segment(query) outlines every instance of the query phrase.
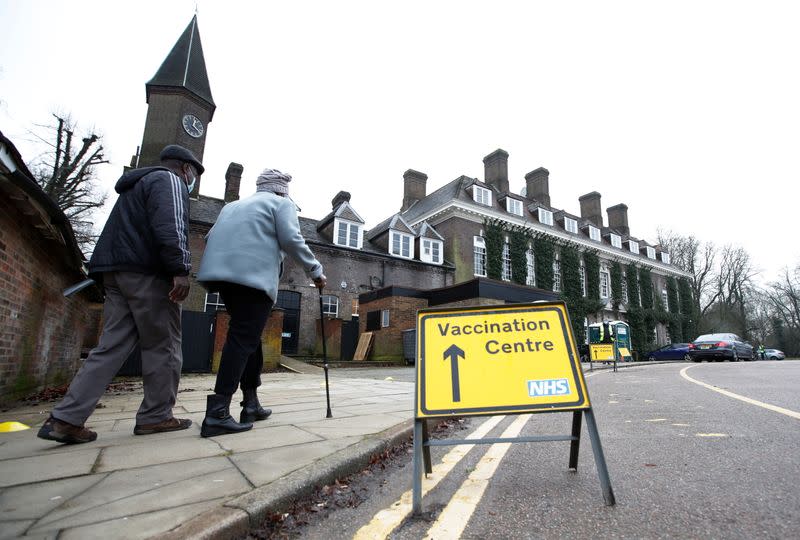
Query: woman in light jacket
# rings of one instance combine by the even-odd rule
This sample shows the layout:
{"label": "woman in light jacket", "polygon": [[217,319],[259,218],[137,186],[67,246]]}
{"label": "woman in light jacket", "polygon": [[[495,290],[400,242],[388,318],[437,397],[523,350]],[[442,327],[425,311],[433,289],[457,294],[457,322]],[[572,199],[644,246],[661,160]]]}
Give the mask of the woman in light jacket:
{"label": "woman in light jacket", "polygon": [[[288,184],[292,177],[273,169],[265,169],[256,181],[257,192],[251,196],[225,205],[207,237],[207,243],[200,266],[198,281],[211,292],[219,292],[230,316],[230,321],[213,395],[207,396],[207,408],[201,431],[203,438],[250,430],[254,421],[266,419],[272,412],[260,406],[256,390],[261,383],[260,374],[263,364],[261,336],[271,309],[276,299],[283,258],[286,253],[299,263],[318,288],[322,289],[327,284],[322,267],[306,244],[300,231],[295,205],[288,197]],[[242,389],[243,397],[240,421],[236,422],[229,412],[230,402],[238,386]]]}

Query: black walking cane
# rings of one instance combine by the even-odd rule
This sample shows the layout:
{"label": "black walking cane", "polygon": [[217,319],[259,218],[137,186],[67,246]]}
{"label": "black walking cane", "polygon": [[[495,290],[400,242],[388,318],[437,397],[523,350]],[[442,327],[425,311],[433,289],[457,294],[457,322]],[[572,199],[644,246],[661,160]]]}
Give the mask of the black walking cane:
{"label": "black walking cane", "polygon": [[323,364],[325,375],[326,394],[327,404],[327,411],[326,418],[332,418],[332,414],[330,402],[328,370],[328,363],[326,347],[326,343],[324,325],[324,316],[322,294],[322,290],[320,287],[319,290],[320,321],[321,325],[322,340],[323,356]]}

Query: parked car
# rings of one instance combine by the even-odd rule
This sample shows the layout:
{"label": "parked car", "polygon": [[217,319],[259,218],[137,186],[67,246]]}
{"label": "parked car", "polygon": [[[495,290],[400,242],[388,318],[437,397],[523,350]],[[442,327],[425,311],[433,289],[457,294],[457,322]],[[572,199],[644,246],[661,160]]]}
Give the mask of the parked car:
{"label": "parked car", "polygon": [[785,355],[783,351],[776,349],[765,349],[764,353],[765,359],[772,360],[785,360]]}
{"label": "parked car", "polygon": [[755,359],[754,349],[752,345],[743,341],[740,337],[735,334],[729,333],[716,333],[698,336],[690,345],[688,353],[692,361],[698,362],[704,359],[718,361],[729,360],[735,362],[741,360],[749,361]]}
{"label": "parked car", "polygon": [[684,360],[689,361],[691,359],[688,353],[690,347],[690,343],[670,343],[646,354],[645,358],[650,361],[663,360]]}

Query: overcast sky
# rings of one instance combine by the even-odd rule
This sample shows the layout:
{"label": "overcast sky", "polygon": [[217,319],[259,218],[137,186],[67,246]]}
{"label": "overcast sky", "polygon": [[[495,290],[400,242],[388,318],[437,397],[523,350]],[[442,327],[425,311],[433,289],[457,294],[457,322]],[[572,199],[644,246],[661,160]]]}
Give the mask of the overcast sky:
{"label": "overcast sky", "polygon": [[428,193],[463,174],[483,179],[483,157],[500,147],[508,152],[511,191],[521,191],[526,173],[541,166],[549,169],[552,206],[579,215],[578,197],[593,190],[601,192],[603,208],[626,202],[632,235],[655,243],[658,228],[745,248],[768,280],[784,267],[800,264],[797,217],[800,196],[800,3],[763,1],[581,2],[457,1],[337,2],[83,1],[0,0],[0,127],[29,161],[41,150],[28,130],[51,121],[51,112],[70,113],[80,127],[101,132],[110,163],[97,173],[109,191],[141,142],[146,111],[145,84],[153,76],[196,10],[216,112],[208,129],[201,194],[222,198],[226,166],[233,160],[244,165],[242,196],[253,192],[255,176],[266,166],[293,174],[292,193],[304,216],[319,219],[331,211],[330,201],[340,189],[352,193],[351,203],[371,227],[400,210],[404,170],[412,168],[428,174]]}

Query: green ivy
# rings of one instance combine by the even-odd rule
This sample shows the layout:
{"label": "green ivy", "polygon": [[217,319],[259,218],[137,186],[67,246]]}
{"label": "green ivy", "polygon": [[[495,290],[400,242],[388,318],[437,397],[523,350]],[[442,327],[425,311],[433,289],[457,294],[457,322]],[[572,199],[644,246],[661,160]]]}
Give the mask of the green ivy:
{"label": "green ivy", "polygon": [[486,267],[487,277],[494,279],[500,280],[502,276],[502,257],[504,245],[504,227],[500,221],[486,219],[484,223],[485,234],[484,238],[486,249]]}
{"label": "green ivy", "polygon": [[543,234],[538,234],[533,241],[536,283],[536,287],[547,290],[552,290],[554,279],[553,264],[555,257],[555,246],[552,240],[547,236]]}
{"label": "green ivy", "polygon": [[640,307],[639,297],[638,270],[634,263],[629,263],[626,268],[626,281],[628,288],[628,312],[632,308],[636,308]]}
{"label": "green ivy", "polygon": [[641,307],[647,310],[654,310],[654,290],[650,268],[643,267],[639,269],[639,283],[641,295]]}
{"label": "green ivy", "polygon": [[525,286],[528,277],[527,256],[528,247],[531,239],[531,236],[527,229],[516,226],[509,231],[509,243],[512,277],[512,281]]}
{"label": "green ivy", "polygon": [[680,308],[678,300],[678,285],[677,280],[673,277],[667,277],[667,291],[668,309],[670,316],[668,325],[669,327],[670,338],[672,342],[682,342],[689,338],[684,337],[683,332],[682,318],[680,314]]}
{"label": "green ivy", "polygon": [[[595,303],[600,302],[600,280],[599,276],[600,268],[600,262],[595,250],[584,252],[584,260],[587,284],[587,299]],[[599,307],[592,311],[599,311]]]}
{"label": "green ivy", "polygon": [[688,279],[682,277],[677,280],[678,286],[679,301],[681,320],[682,334],[684,339],[688,341],[694,339],[697,335],[696,327],[697,315],[695,312],[695,305],[692,296],[692,290],[690,285]]}
{"label": "green ivy", "polygon": [[618,261],[614,261],[610,266],[611,291],[613,308],[615,317],[619,318],[619,307],[623,301],[623,289],[622,285],[623,281],[623,274],[621,265]]}

